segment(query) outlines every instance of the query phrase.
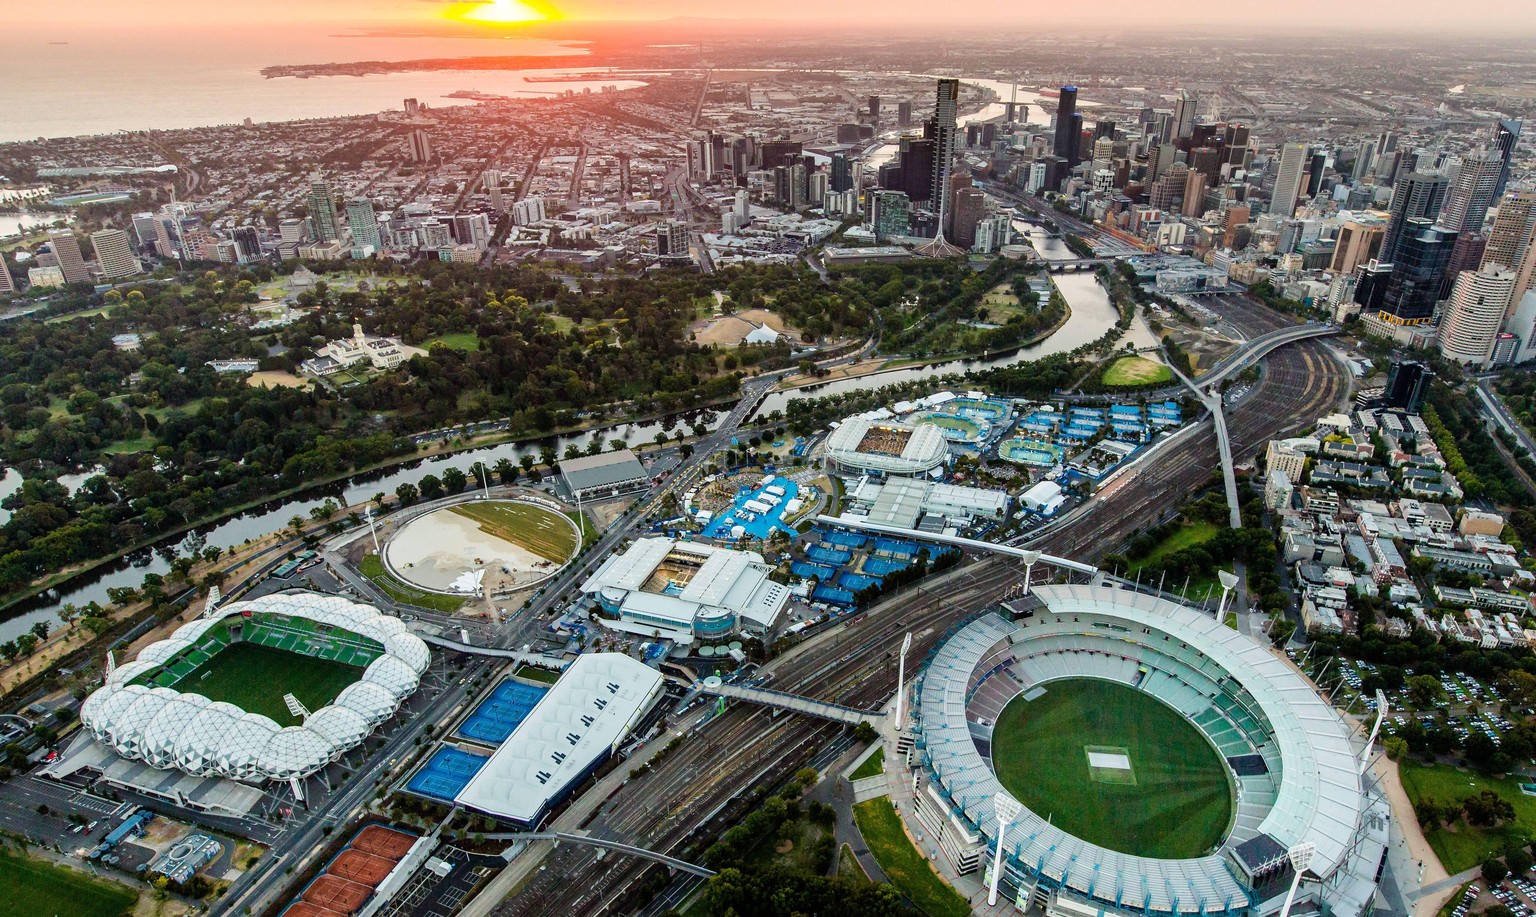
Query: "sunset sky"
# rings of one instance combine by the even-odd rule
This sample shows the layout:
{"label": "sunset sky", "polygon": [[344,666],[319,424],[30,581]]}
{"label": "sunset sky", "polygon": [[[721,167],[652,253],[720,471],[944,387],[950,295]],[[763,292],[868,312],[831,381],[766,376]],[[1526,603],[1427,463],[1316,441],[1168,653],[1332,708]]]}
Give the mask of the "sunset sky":
{"label": "sunset sky", "polygon": [[[1322,34],[1336,28],[1373,28],[1394,31],[1530,31],[1536,28],[1528,0],[1471,0],[1453,6],[1428,0],[1357,0],[1343,5],[1333,0],[1180,0],[1156,4],[1141,0],[1081,0],[1068,4],[1006,0],[972,0],[960,7],[907,0],[844,0],[831,6],[820,0],[777,0],[771,3],[723,3],[718,0],[522,0],[534,6],[547,4],[567,20],[654,20],[678,17],[743,18],[794,21],[889,23],[943,21],[962,29],[1002,25],[1048,29],[1138,27],[1152,22],[1167,28],[1185,23],[1243,36],[1263,27]],[[10,24],[82,29],[161,26],[182,23],[214,26],[223,24],[313,22],[360,27],[437,26],[444,22],[451,6],[462,12],[476,3],[448,3],[443,0],[265,0],[259,3],[232,3],[197,0],[58,0],[21,5],[6,12]]]}

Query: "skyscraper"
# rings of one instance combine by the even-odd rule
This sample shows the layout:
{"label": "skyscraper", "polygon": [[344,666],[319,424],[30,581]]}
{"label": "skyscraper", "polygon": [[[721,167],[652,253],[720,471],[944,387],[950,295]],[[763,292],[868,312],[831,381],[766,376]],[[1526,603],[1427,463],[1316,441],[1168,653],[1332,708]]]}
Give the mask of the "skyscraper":
{"label": "skyscraper", "polygon": [[[1526,190],[1505,196],[1500,203],[1499,210],[1490,230],[1480,266],[1497,264],[1513,269],[1518,268],[1524,258],[1532,240],[1533,230],[1536,230],[1536,191]],[[1516,300],[1521,295],[1521,291],[1515,294]]]}
{"label": "skyscraper", "polygon": [[1377,257],[1386,229],[1378,223],[1364,223],[1356,221],[1347,221],[1341,227],[1337,237],[1333,256],[1329,266],[1329,271],[1336,274],[1353,274],[1358,266]]}
{"label": "skyscraper", "polygon": [[1077,162],[1077,147],[1079,134],[1074,133],[1074,129],[1080,130],[1080,122],[1075,123],[1077,86],[1062,86],[1059,91],[1053,148],[1054,155],[1070,163]]}
{"label": "skyscraper", "polygon": [[1309,146],[1303,143],[1287,143],[1281,147],[1278,173],[1271,199],[1270,213],[1285,218],[1293,215],[1303,186],[1302,181],[1309,158]]}
{"label": "skyscraper", "polygon": [[238,251],[238,259],[242,264],[261,257],[262,249],[258,232],[254,226],[245,225],[234,228],[231,234]]}
{"label": "skyscraper", "polygon": [[109,279],[113,279],[138,275],[142,272],[142,267],[133,253],[128,233],[122,230],[109,228],[92,233],[91,238],[98,262],[104,276]]}
{"label": "skyscraper", "polygon": [[501,176],[499,170],[489,169],[482,174],[482,185],[488,196],[491,208],[499,213],[504,210],[504,201],[501,186]]}
{"label": "skyscraper", "polygon": [[878,95],[870,95],[867,99],[867,108],[869,120],[873,123],[878,124],[880,118],[881,102],[881,97]]}
{"label": "skyscraper", "polygon": [[1463,272],[1457,277],[1440,330],[1439,348],[1447,359],[1473,366],[1487,365],[1492,356],[1495,341],[1511,304],[1516,278],[1514,272],[1502,266],[1492,265],[1479,270]]}
{"label": "skyscraper", "polygon": [[912,102],[909,100],[900,100],[898,103],[898,126],[903,127],[911,126],[912,116]]}
{"label": "skyscraper", "polygon": [[932,123],[932,137],[934,141],[932,190],[930,194],[931,206],[937,214],[946,214],[950,203],[949,175],[956,150],[956,120],[958,112],[959,79],[944,78],[937,81],[935,114]]}
{"label": "skyscraper", "polygon": [[830,190],[837,192],[847,191],[853,188],[854,161],[843,153],[836,153],[831,157],[830,172]]}
{"label": "skyscraper", "polygon": [[90,280],[90,274],[86,267],[78,239],[68,230],[48,231],[48,237],[51,249],[66,283],[86,282]]}
{"label": "skyscraper", "polygon": [[1435,305],[1443,295],[1447,272],[1458,234],[1427,219],[1408,220],[1402,228],[1381,310],[1390,320],[1400,324],[1419,324],[1432,319]]}
{"label": "skyscraper", "polygon": [[319,171],[311,174],[309,201],[311,223],[315,240],[322,243],[334,241],[339,238],[339,225],[333,192]]}
{"label": "skyscraper", "polygon": [[1174,107],[1173,118],[1173,125],[1174,137],[1178,139],[1189,138],[1192,134],[1194,129],[1196,112],[1198,108],[1198,98],[1181,88],[1178,92]]}
{"label": "skyscraper", "polygon": [[1449,189],[1440,219],[1441,224],[1464,235],[1478,232],[1481,228],[1489,208],[1494,198],[1504,164],[1496,152],[1488,150],[1479,150],[1464,158],[1454,184]]}
{"label": "skyscraper", "polygon": [[877,242],[884,242],[896,236],[907,236],[910,232],[910,203],[906,195],[899,191],[882,190],[874,194],[871,207],[870,220]]}
{"label": "skyscraper", "polygon": [[420,164],[428,163],[432,158],[432,148],[428,131],[417,129],[409,134],[407,147],[411,161]]}
{"label": "skyscraper", "polygon": [[1444,176],[1430,173],[1410,172],[1396,183],[1389,208],[1390,216],[1381,250],[1383,260],[1392,262],[1404,226],[1411,220],[1427,219],[1432,220],[1439,216],[1449,184]]}
{"label": "skyscraper", "polygon": [[364,247],[371,247],[373,253],[381,252],[384,247],[378,228],[377,216],[372,202],[366,198],[359,197],[349,199],[346,206],[347,219],[352,236],[354,248],[360,250]]}
{"label": "skyscraper", "polygon": [[952,208],[952,233],[949,240],[958,247],[968,249],[975,245],[977,224],[985,217],[985,195],[979,189],[972,187],[964,187],[955,191]]}
{"label": "skyscraper", "polygon": [[1494,196],[1505,194],[1514,148],[1519,139],[1524,124],[1519,120],[1501,119],[1494,126],[1492,146],[1501,161],[1502,165]]}

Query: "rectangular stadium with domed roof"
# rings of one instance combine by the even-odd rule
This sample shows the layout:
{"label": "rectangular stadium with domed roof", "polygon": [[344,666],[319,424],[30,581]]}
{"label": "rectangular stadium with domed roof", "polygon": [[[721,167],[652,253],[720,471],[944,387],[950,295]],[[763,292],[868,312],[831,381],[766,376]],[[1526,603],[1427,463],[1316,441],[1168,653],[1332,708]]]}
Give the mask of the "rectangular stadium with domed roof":
{"label": "rectangular stadium with domed roof", "polygon": [[431,659],[426,645],[397,618],[344,598],[294,590],[213,609],[142,650],[134,661],[110,668],[104,685],[85,699],[80,718],[95,740],[123,759],[199,777],[219,777],[254,783],[275,779],[298,783],[362,742],[414,692]]}

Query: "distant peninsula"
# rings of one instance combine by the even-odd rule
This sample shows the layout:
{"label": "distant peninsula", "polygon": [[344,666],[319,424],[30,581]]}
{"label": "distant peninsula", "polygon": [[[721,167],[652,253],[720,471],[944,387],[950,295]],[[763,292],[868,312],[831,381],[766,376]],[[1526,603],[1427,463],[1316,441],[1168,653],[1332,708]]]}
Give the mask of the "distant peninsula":
{"label": "distant peninsula", "polygon": [[334,76],[360,76],[391,73],[425,71],[510,71],[571,68],[589,68],[607,66],[605,55],[595,51],[591,53],[549,56],[486,56],[421,59],[397,61],[362,61],[268,66],[260,71],[264,78],[308,78]]}

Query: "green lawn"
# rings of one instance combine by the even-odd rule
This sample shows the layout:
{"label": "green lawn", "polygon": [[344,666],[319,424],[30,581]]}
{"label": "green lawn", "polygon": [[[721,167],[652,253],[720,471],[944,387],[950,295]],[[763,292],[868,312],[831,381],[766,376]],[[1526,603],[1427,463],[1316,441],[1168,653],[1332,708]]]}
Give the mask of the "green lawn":
{"label": "green lawn", "polygon": [[840,877],[862,884],[871,881],[859,863],[850,845],[845,843],[840,847],[837,872]]}
{"label": "green lawn", "polygon": [[577,536],[572,525],[559,513],[531,504],[500,501],[461,504],[451,507],[451,511],[476,521],[481,530],[505,541],[522,547],[543,558],[557,564],[563,564],[575,554],[577,549]]}
{"label": "green lawn", "polygon": [[881,797],[854,805],[855,821],[869,849],[896,888],[930,917],[968,917],[970,910],[968,902],[935,872],[921,853],[914,847],[888,797]]}
{"label": "green lawn", "polygon": [[445,595],[417,590],[403,584],[388,574],[377,554],[366,554],[358,565],[360,572],[371,580],[386,594],[396,601],[414,605],[450,614],[458,610],[464,603],[464,597]]}
{"label": "green lawn", "polygon": [[201,694],[213,700],[231,703],[248,712],[266,715],[282,726],[299,725],[299,720],[288,712],[283,696],[292,692],[311,712],[326,706],[346,687],[361,678],[364,669],[328,660],[324,660],[254,643],[238,642],[225,647],[211,659],[189,673],[173,687],[180,692]]}
{"label": "green lawn", "polygon": [[[1000,714],[993,736],[994,766],[1003,785],[1031,810],[1073,835],[1113,850],[1157,858],[1191,858],[1206,854],[1220,842],[1232,815],[1232,793],[1223,759],[1196,727],[1167,705],[1124,684],[1085,678],[1050,682],[1044,695],[1032,701],[1016,699]],[[1089,751],[1116,753],[1122,750],[1131,765],[1129,772],[1113,767],[1090,768]]]}
{"label": "green lawn", "polygon": [[583,534],[583,547],[589,546],[599,540],[600,534],[585,513],[578,513],[574,511],[568,511],[564,514],[581,527]]}
{"label": "green lawn", "polygon": [[0,854],[0,885],[6,892],[0,899],[0,917],[119,917],[132,911],[138,899],[137,892],[118,884],[94,880],[78,873],[30,858],[22,858],[8,851]]}
{"label": "green lawn", "polygon": [[152,451],[158,444],[157,438],[152,435],[146,434],[140,437],[129,440],[121,440],[104,447],[102,451],[107,454],[126,454]]}
{"label": "green lawn", "polygon": [[1490,789],[1512,804],[1516,813],[1515,821],[1496,828],[1478,828],[1461,821],[1451,828],[1438,826],[1425,830],[1425,836],[1448,872],[1453,874],[1477,865],[1489,855],[1500,852],[1516,837],[1527,838],[1536,832],[1536,798],[1521,792],[1518,780],[1492,778],[1440,764],[1427,765],[1406,758],[1398,764],[1402,784],[1415,806],[1428,797],[1441,804],[1453,804],[1466,797]]}
{"label": "green lawn", "polygon": [[553,684],[560,678],[560,673],[528,665],[521,665],[515,670],[514,675],[528,680],[546,684]]}
{"label": "green lawn", "polygon": [[1171,371],[1165,364],[1139,356],[1126,356],[1118,359],[1105,370],[1102,379],[1103,384],[1107,386],[1133,386],[1152,383],[1170,382],[1174,379]]}
{"label": "green lawn", "polygon": [[875,753],[864,761],[860,765],[850,776],[849,780],[857,780],[878,775],[883,773],[884,755],[883,747],[876,749]]}
{"label": "green lawn", "polygon": [[423,348],[429,350],[436,345],[441,345],[451,349],[466,351],[478,351],[479,341],[478,336],[473,332],[459,332],[442,335],[424,342]]}

